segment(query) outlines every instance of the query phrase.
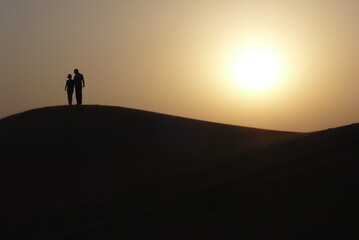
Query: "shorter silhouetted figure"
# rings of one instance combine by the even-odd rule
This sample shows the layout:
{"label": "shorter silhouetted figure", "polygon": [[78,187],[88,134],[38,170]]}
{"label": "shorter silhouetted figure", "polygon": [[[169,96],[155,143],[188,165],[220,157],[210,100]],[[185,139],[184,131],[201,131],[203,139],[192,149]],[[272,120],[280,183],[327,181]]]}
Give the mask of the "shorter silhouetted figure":
{"label": "shorter silhouetted figure", "polygon": [[68,100],[68,104],[71,105],[72,105],[72,98],[75,84],[71,74],[67,74],[69,75],[67,76],[68,80],[66,81],[65,90],[66,91],[67,91]]}
{"label": "shorter silhouetted figure", "polygon": [[82,103],[82,87],[85,87],[85,83],[83,75],[80,73],[79,73],[78,69],[74,69],[75,76],[74,77],[75,88],[76,96],[77,105],[81,105]]}

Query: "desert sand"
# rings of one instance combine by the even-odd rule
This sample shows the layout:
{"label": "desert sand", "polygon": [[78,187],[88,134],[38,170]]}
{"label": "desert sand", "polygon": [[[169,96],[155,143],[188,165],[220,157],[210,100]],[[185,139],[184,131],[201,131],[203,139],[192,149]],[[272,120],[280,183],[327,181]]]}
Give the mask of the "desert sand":
{"label": "desert sand", "polygon": [[0,190],[0,239],[164,239],[168,240],[217,239],[265,239],[269,238],[294,239],[354,239],[358,225],[359,203],[358,185],[359,181],[359,125],[355,124],[338,128],[309,133],[284,132],[226,125],[119,107],[90,105],[86,106],[60,106],[36,109],[11,116],[0,120],[1,147]]}

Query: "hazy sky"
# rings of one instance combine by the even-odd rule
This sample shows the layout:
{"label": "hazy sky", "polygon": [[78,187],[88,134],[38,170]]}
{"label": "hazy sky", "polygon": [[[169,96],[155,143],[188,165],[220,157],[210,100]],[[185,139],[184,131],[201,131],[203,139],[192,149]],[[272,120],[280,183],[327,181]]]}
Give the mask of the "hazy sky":
{"label": "hazy sky", "polygon": [[[94,104],[122,106],[211,121],[262,128],[298,131],[312,131],[359,122],[359,1],[353,0],[176,0],[0,0],[0,117],[39,107],[68,104],[64,88],[67,74],[77,68],[85,75],[84,104]],[[258,92],[243,88],[237,81],[230,70],[234,59],[245,49],[266,48],[281,64],[280,76],[271,88]]]}

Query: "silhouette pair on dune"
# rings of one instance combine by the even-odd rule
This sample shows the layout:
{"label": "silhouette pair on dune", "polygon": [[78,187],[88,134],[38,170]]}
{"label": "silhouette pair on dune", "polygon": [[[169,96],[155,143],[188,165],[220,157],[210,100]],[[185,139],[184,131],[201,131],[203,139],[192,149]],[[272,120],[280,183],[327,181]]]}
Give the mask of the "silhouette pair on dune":
{"label": "silhouette pair on dune", "polygon": [[72,75],[70,74],[68,74],[68,80],[66,81],[65,90],[66,91],[67,91],[68,100],[68,104],[71,105],[72,105],[72,98],[74,90],[75,87],[76,101],[78,106],[82,104],[82,88],[86,86],[85,85],[84,77],[81,73],[80,74],[78,69],[74,69],[74,79],[72,79]]}

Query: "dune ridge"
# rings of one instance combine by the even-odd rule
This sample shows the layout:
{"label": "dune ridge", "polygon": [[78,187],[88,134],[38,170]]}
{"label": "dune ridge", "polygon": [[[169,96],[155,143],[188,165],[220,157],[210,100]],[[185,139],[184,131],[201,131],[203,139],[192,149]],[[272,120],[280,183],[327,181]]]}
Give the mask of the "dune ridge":
{"label": "dune ridge", "polygon": [[266,130],[213,123],[126,108],[93,105],[77,107],[60,106],[37,109],[14,115],[0,120],[1,146],[1,189],[0,208],[1,239],[211,239],[239,237],[256,239],[260,237],[273,237],[289,239],[307,239],[349,237],[356,235],[356,221],[352,221],[358,214],[358,192],[359,124],[309,133],[298,133]]}

